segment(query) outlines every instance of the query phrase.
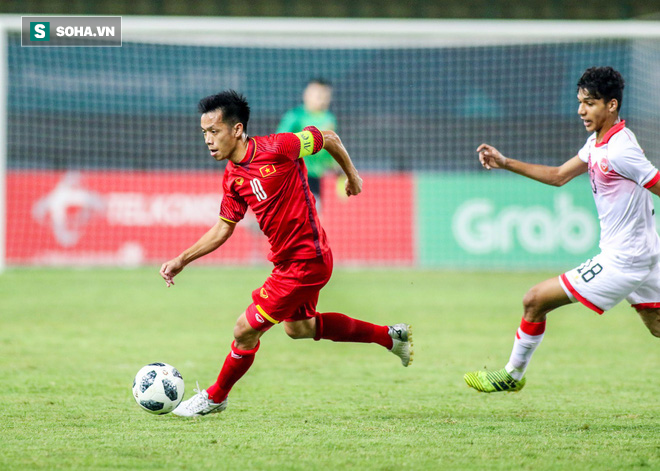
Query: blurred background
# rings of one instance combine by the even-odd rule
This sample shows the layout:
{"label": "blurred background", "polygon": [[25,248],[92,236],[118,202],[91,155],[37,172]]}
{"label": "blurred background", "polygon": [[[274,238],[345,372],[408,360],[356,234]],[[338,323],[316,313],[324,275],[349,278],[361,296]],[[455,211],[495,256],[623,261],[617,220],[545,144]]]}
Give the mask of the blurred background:
{"label": "blurred background", "polygon": [[[598,250],[598,221],[586,176],[558,190],[500,172],[484,172],[474,150],[487,141],[511,157],[557,166],[577,154],[587,137],[577,116],[576,82],[587,67],[611,64],[626,78],[622,115],[656,166],[660,159],[660,2],[625,0],[621,2],[417,1],[384,4],[368,0],[332,1],[319,6],[300,1],[196,1],[142,0],[105,2],[5,1],[0,5],[6,48],[6,256],[7,265],[109,265],[132,266],[161,263],[191,245],[216,219],[221,198],[222,166],[208,157],[199,128],[198,99],[230,87],[246,94],[253,110],[248,132],[257,136],[280,130],[286,113],[304,106],[303,93],[311,78],[326,81],[332,94],[327,111],[365,181],[364,194],[349,200],[341,194],[342,179],[330,168],[320,174],[321,217],[339,265],[362,266],[490,269],[496,268],[543,269],[577,265]],[[38,14],[124,15],[122,47],[21,47],[19,14]],[[253,218],[248,216],[225,247],[199,262],[236,265],[264,263],[268,247]]]}

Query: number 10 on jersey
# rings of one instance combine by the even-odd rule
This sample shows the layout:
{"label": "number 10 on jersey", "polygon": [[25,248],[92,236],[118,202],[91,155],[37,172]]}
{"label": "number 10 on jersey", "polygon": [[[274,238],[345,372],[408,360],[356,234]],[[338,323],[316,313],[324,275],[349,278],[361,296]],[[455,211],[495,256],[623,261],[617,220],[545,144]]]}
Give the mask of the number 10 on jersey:
{"label": "number 10 on jersey", "polygon": [[254,179],[250,181],[250,183],[252,190],[258,201],[263,201],[267,198],[267,194],[266,194],[262,185],[259,179]]}

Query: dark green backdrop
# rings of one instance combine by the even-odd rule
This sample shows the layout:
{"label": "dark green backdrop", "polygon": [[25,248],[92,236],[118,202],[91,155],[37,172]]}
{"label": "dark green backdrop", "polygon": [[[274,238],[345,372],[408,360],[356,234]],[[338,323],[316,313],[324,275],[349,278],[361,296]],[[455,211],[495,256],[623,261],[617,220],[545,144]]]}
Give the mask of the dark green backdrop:
{"label": "dark green backdrop", "polygon": [[386,1],[376,0],[333,0],[325,2],[310,2],[306,0],[191,0],[184,1],[176,0],[3,0],[0,4],[0,13],[87,14],[218,16],[320,17],[364,17],[431,18],[502,18],[525,19],[597,19],[660,18],[660,0],[581,0],[445,0],[441,1],[427,0]]}

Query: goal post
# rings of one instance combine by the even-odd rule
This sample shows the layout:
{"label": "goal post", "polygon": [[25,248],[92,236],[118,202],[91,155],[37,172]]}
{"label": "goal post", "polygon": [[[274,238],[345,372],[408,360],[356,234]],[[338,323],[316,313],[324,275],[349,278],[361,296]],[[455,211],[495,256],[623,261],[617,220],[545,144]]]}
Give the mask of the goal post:
{"label": "goal post", "polygon": [[[590,195],[579,181],[557,190],[502,173],[482,171],[476,163],[476,147],[486,140],[508,155],[556,166],[576,154],[586,138],[576,115],[575,84],[585,67],[609,64],[621,70],[626,80],[622,114],[655,165],[660,165],[660,23],[645,21],[396,20],[384,19],[122,17],[122,47],[21,47],[21,16],[0,16],[0,267],[29,265],[86,266],[129,266],[158,264],[189,246],[216,220],[221,196],[221,165],[209,158],[198,130],[197,100],[228,87],[245,93],[251,105],[250,135],[274,133],[284,112],[301,104],[302,89],[310,78],[323,77],[333,84],[332,112],[337,116],[338,132],[364,178],[364,193],[355,198],[341,197],[339,178],[331,171],[322,179],[322,220],[338,264],[363,266],[488,269],[501,268],[539,269],[565,267],[582,261],[597,250],[598,222]],[[246,217],[225,247],[198,262],[218,264],[263,263],[268,247],[252,216]]]}

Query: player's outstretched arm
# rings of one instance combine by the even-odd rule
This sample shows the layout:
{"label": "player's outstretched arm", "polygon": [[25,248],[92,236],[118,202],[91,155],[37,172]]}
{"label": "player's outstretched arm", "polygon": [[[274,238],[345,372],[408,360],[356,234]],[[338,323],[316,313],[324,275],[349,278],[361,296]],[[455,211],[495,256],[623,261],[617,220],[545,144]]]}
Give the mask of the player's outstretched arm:
{"label": "player's outstretched arm", "polygon": [[483,167],[488,170],[495,169],[504,169],[549,185],[557,186],[561,186],[568,182],[577,176],[586,172],[588,165],[577,156],[572,158],[560,166],[557,167],[528,163],[506,157],[493,146],[486,144],[481,144],[478,148],[479,160]]}
{"label": "player's outstretched arm", "polygon": [[339,136],[333,131],[323,131],[324,143],[324,149],[326,149],[343,170],[347,177],[345,188],[347,196],[359,194],[362,190],[362,180]]}
{"label": "player's outstretched arm", "polygon": [[220,218],[217,223],[210,229],[194,244],[175,258],[163,264],[160,270],[160,274],[167,284],[167,287],[174,285],[173,278],[184,269],[187,264],[215,250],[225,243],[233,233],[235,227],[235,223],[230,223]]}

